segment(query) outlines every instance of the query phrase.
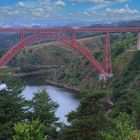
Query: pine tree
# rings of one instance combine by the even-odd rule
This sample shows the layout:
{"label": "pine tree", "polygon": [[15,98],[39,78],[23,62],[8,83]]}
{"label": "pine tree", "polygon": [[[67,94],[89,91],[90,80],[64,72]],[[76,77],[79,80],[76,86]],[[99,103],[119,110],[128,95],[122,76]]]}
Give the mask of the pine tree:
{"label": "pine tree", "polygon": [[52,101],[52,100],[48,94],[44,89],[43,91],[39,91],[36,93],[34,95],[33,100],[32,98],[31,109],[32,111],[30,112],[31,114],[32,119],[38,119],[42,122],[40,123],[44,123],[45,127],[45,131],[46,135],[47,135],[51,138],[56,138],[57,136],[57,129],[59,126],[58,119],[55,115],[55,112],[58,107],[58,104]]}
{"label": "pine tree", "polygon": [[104,129],[107,123],[107,119],[105,118],[105,114],[107,110],[106,105],[106,92],[104,91],[96,91],[96,93],[85,93],[81,101],[80,105],[77,109],[77,110],[72,112],[68,115],[68,119],[71,124],[70,126],[66,126],[62,128],[62,132],[61,137],[60,139],[65,140],[101,140],[100,130]]}
{"label": "pine tree", "polygon": [[9,89],[9,86],[7,86],[7,89],[3,90],[0,91],[0,140],[11,140],[12,138],[13,132],[14,134],[13,127],[15,122],[18,122],[23,120],[25,116],[25,101],[21,94],[22,88],[21,90],[21,86],[15,85],[13,85],[17,82],[14,83],[8,83],[10,84],[5,83],[8,85],[11,85]]}

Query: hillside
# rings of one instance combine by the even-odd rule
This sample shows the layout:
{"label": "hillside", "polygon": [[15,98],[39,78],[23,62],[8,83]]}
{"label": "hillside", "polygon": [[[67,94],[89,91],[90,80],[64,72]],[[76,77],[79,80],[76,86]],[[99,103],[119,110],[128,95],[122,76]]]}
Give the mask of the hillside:
{"label": "hillside", "polygon": [[[53,74],[47,73],[43,76],[44,81],[46,79],[54,81],[62,85],[73,88],[84,89],[96,89],[101,87],[98,78],[99,74],[95,70],[84,57],[80,55],[76,52],[63,44],[56,42],[53,44],[40,44],[33,46],[28,49],[26,49],[21,53],[10,61],[9,65],[13,67],[21,67],[21,72],[31,72],[35,69],[36,70],[42,70],[42,66],[48,66],[58,65],[62,66],[55,70]],[[124,83],[124,87],[130,88],[134,88],[139,89],[140,66],[139,62],[140,52],[136,51],[136,34],[127,33],[125,34],[121,34],[111,34],[111,48],[113,68],[113,72],[114,76],[109,82],[109,86],[114,85],[114,81],[120,81]],[[104,36],[100,34],[100,36],[84,38],[79,40],[79,42],[84,44],[100,62],[103,58],[102,54],[103,52],[104,42]],[[44,67],[44,71],[47,72],[47,68]],[[37,65],[37,69],[33,68]],[[41,79],[42,75],[38,78]]]}

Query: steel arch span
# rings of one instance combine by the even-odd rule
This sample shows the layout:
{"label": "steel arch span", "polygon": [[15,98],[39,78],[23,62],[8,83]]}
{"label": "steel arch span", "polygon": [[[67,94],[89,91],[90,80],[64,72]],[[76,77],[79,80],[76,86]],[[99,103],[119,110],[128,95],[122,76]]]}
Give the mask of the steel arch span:
{"label": "steel arch span", "polygon": [[72,38],[70,38],[67,36],[63,34],[59,33],[60,34],[51,32],[41,33],[34,34],[30,36],[29,36],[26,38],[24,38],[24,34],[25,33],[21,32],[20,37],[21,38],[20,42],[16,43],[9,51],[8,49],[7,53],[0,58],[0,67],[2,67],[6,65],[13,57],[19,53],[25,48],[26,48],[35,43],[37,43],[43,41],[58,41],[67,45],[71,47],[76,50],[76,51],[82,55],[90,62],[92,66],[96,68],[97,71],[101,74],[105,75],[106,73],[105,69],[99,62],[90,52],[87,48],[78,42],[75,37],[75,34],[72,35]]}
{"label": "steel arch span", "polygon": [[[112,75],[112,65],[110,47],[110,33],[132,32],[138,33],[137,34],[137,50],[140,50],[140,27],[134,27],[132,28],[0,28],[0,33],[4,32],[5,33],[9,33],[7,32],[14,33],[20,33],[20,42],[19,42],[12,47],[7,53],[0,58],[0,67],[2,67],[6,65],[15,55],[22,51],[22,49],[23,49],[35,43],[47,40],[54,41],[59,41],[71,47],[81,54],[82,55],[90,62],[92,66],[96,68],[96,70],[102,75],[100,75],[102,79],[107,78]],[[79,43],[76,39],[76,33],[80,33],[81,32],[88,32],[88,33],[92,32],[105,33],[105,44],[103,58],[103,65],[95,58],[85,46]],[[32,35],[25,38],[25,33],[29,33],[32,34]],[[67,33],[68,35],[70,32],[71,36],[72,37],[68,37]]]}
{"label": "steel arch span", "polygon": [[65,44],[70,47],[71,47],[81,54],[82,55],[90,62],[92,66],[96,68],[96,69],[101,75],[101,79],[105,79],[108,75],[112,74],[112,69],[110,51],[110,37],[109,33],[111,32],[106,32],[105,39],[106,45],[105,43],[104,54],[104,65],[101,64],[90,52],[87,48],[76,40],[76,32],[74,31],[70,32],[72,33],[71,37],[65,34],[63,34],[67,32],[56,31],[36,32],[33,34],[25,38],[24,36],[24,32],[22,30],[20,33],[20,41],[13,46],[10,50],[6,51],[8,52],[0,58],[0,67],[2,67],[6,65],[11,59],[25,48],[26,48],[35,43],[37,43],[43,41],[58,41]]}

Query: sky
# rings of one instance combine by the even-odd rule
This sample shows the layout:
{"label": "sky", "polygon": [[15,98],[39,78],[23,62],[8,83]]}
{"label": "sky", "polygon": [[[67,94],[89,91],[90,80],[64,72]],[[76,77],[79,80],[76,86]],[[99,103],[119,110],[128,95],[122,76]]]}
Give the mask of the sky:
{"label": "sky", "polygon": [[140,19],[140,0],[0,0],[0,20],[16,20],[16,19],[20,20],[24,19],[29,20],[43,20],[54,19],[73,20],[86,20],[100,21],[105,20],[131,20],[136,19],[136,20]]}

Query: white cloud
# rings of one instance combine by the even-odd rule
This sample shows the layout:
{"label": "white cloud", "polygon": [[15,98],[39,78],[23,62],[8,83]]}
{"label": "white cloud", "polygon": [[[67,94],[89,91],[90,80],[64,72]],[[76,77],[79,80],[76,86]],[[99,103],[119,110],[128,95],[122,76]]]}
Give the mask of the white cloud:
{"label": "white cloud", "polygon": [[57,0],[56,2],[53,2],[49,0],[29,0],[28,2],[24,2],[23,0],[21,1],[16,3],[15,6],[9,7],[11,6],[7,7],[1,7],[0,10],[0,19],[14,19],[12,18],[16,19],[20,19],[18,18],[25,19],[32,19],[30,18],[37,19],[42,19],[51,18],[49,17],[53,18],[57,17],[57,16],[59,12],[59,11],[63,10],[63,7],[67,5],[61,0]]}
{"label": "white cloud", "polygon": [[22,7],[26,6],[25,5],[25,3],[23,2],[19,2],[18,1],[17,6]]}
{"label": "white cloud", "polygon": [[72,0],[72,2],[76,3],[80,2],[78,3],[112,3],[117,2],[122,3],[130,1],[131,0]]}
{"label": "white cloud", "polygon": [[128,14],[134,15],[132,14],[136,14],[139,12],[135,9],[130,9],[128,5],[124,5],[126,6],[123,8],[114,9],[108,8],[105,10],[106,13],[110,15],[120,15],[118,14],[127,15],[125,14],[129,15]]}
{"label": "white cloud", "polygon": [[[140,13],[139,11],[135,9],[131,9],[126,2],[131,1],[129,0],[68,0],[72,2],[71,5],[76,5],[72,8],[76,8],[74,12],[69,11],[69,12],[64,14],[68,16],[64,16],[62,12],[61,12],[65,7],[66,6],[70,6],[64,0],[54,0],[56,1],[48,0],[29,0],[28,2],[24,2],[23,0],[19,1],[21,2],[17,2],[15,6],[11,6],[3,7],[0,8],[0,19],[25,19],[41,19],[60,18],[62,19],[67,18],[71,19],[70,18],[78,19],[77,18],[82,19],[83,18],[87,19],[87,18],[95,20],[101,19],[123,19],[138,18],[140,17]],[[90,8],[86,9],[85,11],[81,11],[80,8],[78,10],[77,6],[76,6],[78,2],[84,3],[85,2],[92,3]],[[111,8],[111,5],[116,4],[118,3],[123,3],[124,5],[124,7],[118,8]]]}
{"label": "white cloud", "polygon": [[37,0],[39,1],[39,5],[50,6],[52,5],[51,1],[49,0]]}
{"label": "white cloud", "polygon": [[66,6],[65,2],[60,0],[58,1],[56,1],[55,4],[57,6],[62,7]]}
{"label": "white cloud", "polygon": [[22,9],[23,10],[25,8],[32,8],[33,6],[34,5],[30,2],[19,2],[17,3],[15,8],[18,8],[16,9],[21,10]]}
{"label": "white cloud", "polygon": [[72,2],[77,3],[77,2],[81,2],[81,3],[83,2],[86,3],[84,2],[89,3],[102,3],[108,0],[72,0]]}
{"label": "white cloud", "polygon": [[112,5],[120,3],[125,3],[131,0],[72,0],[72,1],[74,4],[79,3],[93,3],[93,5],[90,9],[89,7],[88,10],[98,10],[106,7]]}
{"label": "white cloud", "polygon": [[98,19],[113,20],[123,20],[136,19],[140,19],[140,12],[138,10],[129,8],[128,4],[127,3],[124,7],[120,8],[112,9],[114,8],[107,8],[104,10],[102,10],[99,12],[93,9],[90,9],[89,11],[89,9],[83,12],[83,16],[84,15],[87,17],[92,18],[93,16],[93,19]]}
{"label": "white cloud", "polygon": [[131,0],[116,0],[114,1],[122,3],[127,2]]}

